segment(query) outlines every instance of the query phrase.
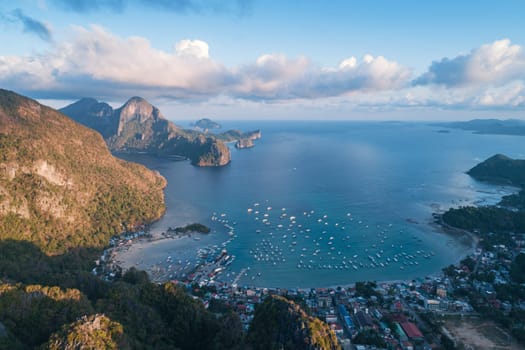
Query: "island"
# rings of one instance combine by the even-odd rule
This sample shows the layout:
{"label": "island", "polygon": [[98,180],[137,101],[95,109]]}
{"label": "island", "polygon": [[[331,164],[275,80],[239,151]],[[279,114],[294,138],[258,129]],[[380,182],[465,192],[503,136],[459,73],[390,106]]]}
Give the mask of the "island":
{"label": "island", "polygon": [[511,135],[521,136],[525,136],[525,121],[514,119],[498,120],[500,119],[475,119],[470,121],[454,122],[440,123],[432,124],[435,126],[472,131],[477,134]]}
{"label": "island", "polygon": [[254,141],[260,139],[262,135],[260,130],[256,130],[247,132],[242,132],[238,130],[231,130],[217,135],[217,137],[225,142],[235,142],[235,147],[238,149],[242,149],[251,148],[255,146]]}
{"label": "island", "polygon": [[212,129],[221,129],[222,127],[220,124],[208,118],[202,118],[192,124],[194,127],[205,132]]}
{"label": "island", "polygon": [[192,223],[194,224],[189,224],[182,227],[172,228],[168,228],[167,232],[170,233],[175,232],[173,233],[180,234],[190,233],[194,232],[199,233],[206,234],[210,233],[211,229],[208,227],[202,224],[198,223]]}

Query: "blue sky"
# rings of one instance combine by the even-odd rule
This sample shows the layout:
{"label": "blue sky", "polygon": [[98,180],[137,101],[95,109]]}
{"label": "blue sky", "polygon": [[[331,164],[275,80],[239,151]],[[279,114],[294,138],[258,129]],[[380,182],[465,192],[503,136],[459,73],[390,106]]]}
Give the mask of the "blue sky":
{"label": "blue sky", "polygon": [[91,96],[118,106],[133,95],[143,96],[160,107],[169,119],[193,119],[206,116],[221,119],[251,118],[256,119],[465,119],[477,117],[522,117],[525,104],[525,64],[523,18],[525,14],[525,4],[521,1],[353,1],[171,0],[32,0],[0,1],[0,87],[14,90],[56,107],[85,96]]}

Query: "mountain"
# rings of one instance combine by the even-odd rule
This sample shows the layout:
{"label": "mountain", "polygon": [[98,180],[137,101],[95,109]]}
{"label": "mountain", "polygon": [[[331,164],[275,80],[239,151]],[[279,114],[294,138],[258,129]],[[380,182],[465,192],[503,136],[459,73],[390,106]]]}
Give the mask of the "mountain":
{"label": "mountain", "polygon": [[60,110],[64,114],[84,125],[91,124],[92,128],[100,132],[104,138],[109,137],[115,133],[118,126],[118,119],[113,117],[113,109],[108,103],[100,102],[92,98],[84,98]]}
{"label": "mountain", "polygon": [[332,350],[341,349],[334,333],[327,324],[318,319],[308,315],[299,305],[292,301],[280,296],[271,296],[266,298],[264,302],[257,306],[247,337],[247,342],[251,345],[254,350],[274,349],[307,350],[311,349],[328,350]]}
{"label": "mountain", "polygon": [[105,108],[109,105],[90,99],[83,99],[61,109],[60,111],[77,121],[101,133],[112,152],[125,152],[129,153],[144,152],[165,156],[182,156],[190,159],[193,164],[199,166],[222,166],[228,164],[231,158],[229,149],[223,142],[212,136],[203,134],[195,131],[183,130],[164,118],[160,110],[141,97],[132,97],[122,106],[115,110]]}
{"label": "mountain", "polygon": [[[123,161],[112,156],[100,134],[79,124],[55,110],[42,105],[35,101],[6,90],[0,90],[0,239],[9,239],[31,241],[47,253],[54,254],[76,247],[101,247],[106,245],[110,237],[125,230],[133,230],[160,217],[164,211],[163,187],[166,183],[164,178],[140,165]],[[96,115],[97,110],[108,116],[107,106],[87,101],[82,102],[100,109],[89,109]]]}
{"label": "mountain", "polygon": [[521,187],[525,187],[525,160],[518,160],[512,159],[504,155],[498,154],[491,157],[469,170],[467,173],[474,178],[478,180],[494,182],[505,183]]}
{"label": "mountain", "polygon": [[460,122],[440,123],[435,125],[443,127],[473,131],[479,134],[515,135],[525,135],[525,121],[514,119],[501,120],[497,119],[475,119],[470,121]]}

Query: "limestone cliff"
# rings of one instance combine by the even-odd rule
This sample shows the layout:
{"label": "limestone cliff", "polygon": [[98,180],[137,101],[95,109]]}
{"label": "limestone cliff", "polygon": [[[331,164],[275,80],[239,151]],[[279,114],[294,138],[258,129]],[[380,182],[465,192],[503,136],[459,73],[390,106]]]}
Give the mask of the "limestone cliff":
{"label": "limestone cliff", "polygon": [[252,139],[241,139],[236,142],[235,147],[239,149],[249,148],[254,147],[254,143]]}
{"label": "limestone cliff", "polygon": [[[90,99],[84,99],[60,110],[77,121],[100,132],[105,138],[106,143],[113,152],[125,152],[129,153],[144,152],[163,156],[176,155],[186,157],[196,166],[222,166],[230,163],[230,152],[227,146],[222,141],[211,135],[205,136],[200,132],[181,129],[171,122],[164,118],[160,110],[141,97],[132,97],[121,107],[102,117],[106,123],[102,123],[95,118],[89,108],[95,108],[83,101],[94,101]],[[82,114],[82,107],[87,107],[86,111]]]}

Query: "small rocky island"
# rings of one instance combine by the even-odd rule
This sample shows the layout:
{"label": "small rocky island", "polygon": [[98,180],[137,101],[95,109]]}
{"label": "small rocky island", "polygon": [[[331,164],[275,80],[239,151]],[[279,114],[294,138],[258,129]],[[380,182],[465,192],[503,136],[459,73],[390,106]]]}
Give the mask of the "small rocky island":
{"label": "small rocky island", "polygon": [[254,147],[254,143],[253,140],[248,138],[249,139],[241,139],[236,142],[235,147],[239,149],[249,148]]}
{"label": "small rocky island", "polygon": [[207,132],[208,130],[215,129],[221,129],[222,127],[220,124],[208,118],[203,118],[199,120],[192,124],[195,128],[204,132]]}
{"label": "small rocky island", "polygon": [[225,142],[235,142],[235,148],[242,149],[254,147],[255,145],[254,141],[260,139],[262,135],[260,130],[256,130],[247,132],[242,132],[238,130],[231,130],[217,135],[217,137]]}

